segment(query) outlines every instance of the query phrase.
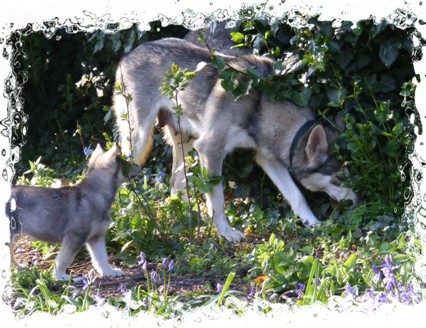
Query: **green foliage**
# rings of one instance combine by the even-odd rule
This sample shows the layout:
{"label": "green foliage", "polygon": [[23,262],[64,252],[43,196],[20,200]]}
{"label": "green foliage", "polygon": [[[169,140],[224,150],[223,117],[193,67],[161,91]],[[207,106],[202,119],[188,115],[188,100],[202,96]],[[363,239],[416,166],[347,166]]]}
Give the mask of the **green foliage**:
{"label": "green foliage", "polygon": [[18,272],[11,277],[14,282],[14,299],[12,307],[17,313],[18,316],[25,316],[36,311],[41,311],[46,312],[52,315],[57,315],[66,308],[70,311],[81,312],[87,310],[89,306],[95,303],[94,299],[89,294],[89,289],[80,289],[68,284],[61,284],[53,280],[50,274],[46,272],[39,272],[35,269]]}
{"label": "green foliage", "polygon": [[158,20],[150,23],[151,31],[140,31],[137,24],[128,29],[117,31],[117,26],[111,23],[106,29],[88,33],[79,32],[79,28],[71,33],[68,28],[59,28],[48,38],[40,31],[34,32],[30,23],[25,29],[17,31],[10,37],[20,41],[12,43],[16,50],[16,58],[15,73],[20,83],[25,83],[22,94],[24,102],[24,111],[28,116],[28,130],[25,144],[22,148],[22,163],[18,170],[25,170],[22,166],[42,155],[46,164],[61,167],[64,158],[76,167],[83,159],[81,155],[83,147],[102,141],[105,130],[110,132],[113,128],[112,114],[110,110],[116,66],[121,56],[142,42],[168,36],[182,36],[187,30],[182,27],[170,25],[163,28]]}

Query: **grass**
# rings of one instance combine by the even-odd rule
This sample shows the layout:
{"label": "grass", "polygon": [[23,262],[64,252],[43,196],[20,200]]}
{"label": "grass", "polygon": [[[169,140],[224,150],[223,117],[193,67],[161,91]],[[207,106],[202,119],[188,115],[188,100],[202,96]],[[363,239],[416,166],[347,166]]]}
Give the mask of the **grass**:
{"label": "grass", "polygon": [[[419,303],[425,291],[420,280],[415,274],[414,267],[420,244],[412,230],[383,218],[367,226],[356,226],[357,215],[372,213],[354,207],[349,209],[352,214],[346,221],[331,219],[315,229],[307,229],[289,211],[284,218],[276,220],[273,209],[281,206],[279,199],[267,208],[262,208],[250,199],[228,199],[227,206],[233,226],[246,232],[246,240],[235,246],[217,238],[208,217],[204,213],[204,205],[197,196],[193,198],[193,212],[200,210],[200,219],[189,225],[186,213],[187,203],[177,198],[163,198],[163,193],[168,191],[167,176],[145,172],[135,184],[123,185],[112,209],[113,221],[107,237],[108,251],[115,255],[115,260],[129,272],[142,272],[140,279],[116,286],[107,293],[102,284],[111,285],[111,281],[91,280],[88,275],[84,284],[60,283],[53,280],[48,266],[39,264],[47,257],[52,261],[57,250],[44,243],[36,242],[32,245],[42,256],[32,258],[30,268],[13,274],[11,287],[7,301],[16,315],[20,317],[39,311],[56,315],[64,310],[77,312],[85,311],[90,307],[108,304],[133,316],[144,312],[167,318],[176,317],[200,307],[217,306],[231,309],[239,314],[257,301],[305,306],[320,302],[326,304],[337,296],[355,302],[370,302],[372,308],[395,301],[410,305]],[[19,183],[51,185],[54,173],[38,161]],[[87,255],[80,255],[76,261],[88,262]],[[141,198],[145,203],[141,207]],[[261,310],[268,312],[266,307]]]}

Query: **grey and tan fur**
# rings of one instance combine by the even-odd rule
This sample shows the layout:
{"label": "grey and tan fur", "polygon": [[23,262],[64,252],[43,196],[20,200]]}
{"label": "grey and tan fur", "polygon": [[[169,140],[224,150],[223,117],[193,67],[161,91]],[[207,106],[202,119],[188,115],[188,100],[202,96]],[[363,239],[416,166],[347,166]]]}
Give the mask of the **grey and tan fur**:
{"label": "grey and tan fur", "polygon": [[[85,244],[90,254],[93,266],[100,276],[122,276],[121,270],[113,268],[108,264],[108,258],[105,241],[105,235],[110,223],[110,208],[115,197],[117,191],[126,178],[123,171],[124,164],[121,159],[118,146],[114,145],[110,150],[104,151],[99,144],[91,155],[88,164],[87,172],[82,181],[74,186],[69,186],[58,188],[47,188],[31,186],[12,186],[11,198],[6,207],[6,213],[10,219],[10,242],[11,264],[20,268],[22,267],[15,260],[13,252],[15,243],[20,236],[26,235],[34,239],[52,243],[62,243],[61,248],[55,263],[55,277],[60,280],[68,280],[69,276],[66,273],[67,268],[73,261],[80,248]],[[139,171],[133,165],[129,170],[128,175],[133,177]]]}
{"label": "grey and tan fur", "polygon": [[[183,189],[184,173],[181,168],[183,159],[180,149],[180,137],[173,108],[176,104],[166,96],[162,95],[160,89],[164,76],[174,62],[183,69],[195,71],[200,62],[208,63],[197,72],[195,79],[178,96],[184,112],[181,118],[185,154],[193,147],[197,150],[202,164],[211,174],[222,175],[222,164],[226,155],[237,148],[250,148],[256,151],[255,160],[269,176],[290,204],[293,210],[302,220],[305,225],[312,226],[319,222],[308,206],[294,179],[298,180],[307,189],[326,192],[333,198],[339,201],[345,198],[356,199],[356,195],[348,188],[342,186],[337,178],[341,168],[329,154],[334,135],[329,128],[316,121],[313,111],[307,108],[300,108],[289,102],[271,102],[263,95],[253,91],[247,96],[241,97],[237,101],[221,87],[217,70],[209,63],[211,56],[208,51],[184,40],[169,38],[143,44],[123,57],[118,66],[116,79],[124,88],[126,94],[131,95],[132,101],[127,104],[123,96],[117,92],[114,96],[114,108],[121,137],[123,152],[128,154],[132,151],[135,160],[139,163],[144,163],[152,146],[152,127],[156,120],[164,129],[166,138],[173,148],[172,193]],[[214,187],[212,192],[206,194],[207,207],[219,234],[231,242],[238,242],[244,235],[230,226],[224,212],[224,196],[221,183]],[[250,55],[237,57],[224,56],[228,64],[241,70],[256,66],[265,74],[272,72],[273,62],[266,58]],[[307,129],[299,139],[295,137],[304,125]],[[121,117],[128,112],[130,124]],[[294,153],[290,161],[291,147]],[[310,120],[314,123],[306,125]]]}

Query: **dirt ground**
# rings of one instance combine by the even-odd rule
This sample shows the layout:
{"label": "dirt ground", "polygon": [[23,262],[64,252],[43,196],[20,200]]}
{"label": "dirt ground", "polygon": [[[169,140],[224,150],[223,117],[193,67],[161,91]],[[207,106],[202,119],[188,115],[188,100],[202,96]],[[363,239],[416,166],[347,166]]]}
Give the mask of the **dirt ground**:
{"label": "dirt ground", "polygon": [[[139,285],[146,286],[146,273],[137,265],[130,267],[124,266],[117,261],[116,262],[111,254],[109,262],[113,268],[120,268],[124,274],[120,277],[100,277],[93,268],[88,255],[83,258],[78,256],[69,268],[69,272],[74,277],[90,277],[92,293],[100,293],[103,297],[112,298],[120,297],[122,295],[123,285],[127,290]],[[168,291],[169,295],[177,294],[182,295],[194,293],[205,293],[206,288],[213,289],[212,293],[216,293],[216,286],[219,281],[222,285],[225,281],[220,281],[210,273],[206,272],[202,275],[186,274],[183,276],[173,274]],[[36,261],[37,270],[49,270],[54,264],[54,258],[45,260],[41,256],[37,258],[38,251],[34,247],[29,239],[23,237],[17,244],[15,250],[15,257],[17,262],[28,267],[34,267]],[[251,286],[242,280],[234,279],[231,289],[249,293]],[[162,267],[161,263],[150,263],[148,267],[149,272],[153,270],[162,271]],[[85,284],[81,281],[76,281],[71,284],[79,289]],[[158,288],[161,292],[161,283]],[[58,284],[58,288],[64,284]]]}

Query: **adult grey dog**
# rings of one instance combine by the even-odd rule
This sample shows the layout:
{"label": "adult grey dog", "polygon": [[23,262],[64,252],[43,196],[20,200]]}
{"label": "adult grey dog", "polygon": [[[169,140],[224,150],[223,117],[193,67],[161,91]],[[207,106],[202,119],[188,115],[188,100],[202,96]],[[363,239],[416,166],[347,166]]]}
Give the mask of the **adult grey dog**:
{"label": "adult grey dog", "polygon": [[[255,160],[270,177],[305,225],[312,226],[319,223],[293,179],[297,180],[306,188],[313,191],[323,191],[339,201],[345,198],[356,200],[356,196],[352,190],[343,186],[338,179],[341,167],[329,153],[337,135],[329,127],[316,120],[314,112],[307,108],[301,108],[289,102],[271,102],[263,95],[255,91],[236,100],[222,88],[217,69],[210,64],[211,54],[207,50],[182,39],[169,38],[144,43],[123,57],[118,66],[115,80],[121,84],[123,92],[116,92],[114,96],[114,109],[121,138],[123,153],[132,154],[136,162],[143,165],[152,147],[152,128],[156,119],[164,128],[166,138],[173,148],[172,191],[182,190],[184,177],[181,165],[183,159],[180,149],[180,139],[177,118],[174,110],[175,102],[161,93],[160,87],[166,73],[173,63],[193,72],[199,66],[196,76],[184,91],[179,93],[178,100],[184,111],[180,119],[183,136],[185,154],[193,147],[197,150],[203,167],[211,174],[222,175],[222,164],[226,155],[237,148],[250,148],[256,151]],[[230,227],[224,212],[224,196],[221,182],[206,194],[207,206],[219,235],[231,242],[237,242],[244,237],[242,233]],[[267,58],[251,55],[234,57],[222,55],[229,65],[241,71],[256,67],[265,75],[273,72],[273,62]]]}

